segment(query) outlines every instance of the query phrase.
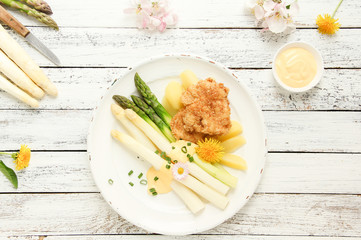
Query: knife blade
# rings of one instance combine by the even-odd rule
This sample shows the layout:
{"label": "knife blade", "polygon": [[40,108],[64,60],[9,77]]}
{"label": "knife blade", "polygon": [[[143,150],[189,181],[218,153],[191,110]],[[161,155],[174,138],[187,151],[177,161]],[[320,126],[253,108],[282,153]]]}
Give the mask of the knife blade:
{"label": "knife blade", "polygon": [[28,43],[38,50],[41,53],[55,64],[60,66],[60,61],[57,56],[38,39],[23,25],[4,8],[0,5],[0,20],[6,24],[14,30],[28,41]]}

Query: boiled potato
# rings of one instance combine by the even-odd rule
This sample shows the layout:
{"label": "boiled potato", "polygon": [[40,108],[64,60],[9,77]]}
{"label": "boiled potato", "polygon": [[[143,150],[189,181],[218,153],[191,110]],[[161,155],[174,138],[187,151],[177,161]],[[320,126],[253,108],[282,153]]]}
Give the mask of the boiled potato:
{"label": "boiled potato", "polygon": [[232,152],[234,151],[245,144],[246,143],[246,139],[242,136],[237,136],[232,138],[231,138],[221,143],[221,144],[224,148],[224,151],[227,152]]}
{"label": "boiled potato", "polygon": [[225,153],[220,163],[229,167],[242,170],[247,170],[247,162],[241,157],[233,154]]}
{"label": "boiled potato", "polygon": [[231,121],[232,125],[232,126],[227,134],[223,135],[218,137],[218,140],[222,142],[227,140],[240,134],[243,132],[243,128],[241,124],[238,122],[234,120]]}
{"label": "boiled potato", "polygon": [[198,79],[196,75],[190,70],[186,70],[180,74],[180,76],[183,86],[184,89],[186,89],[193,84],[196,84],[198,81]]}
{"label": "boiled potato", "polygon": [[172,106],[171,107],[167,99],[166,98],[165,96],[162,101],[162,104],[163,106],[171,116],[173,116],[177,113],[177,109],[176,111]]}
{"label": "boiled potato", "polygon": [[182,106],[181,101],[182,90],[182,86],[179,82],[175,81],[171,81],[167,86],[165,92],[165,97],[172,108],[178,111]]}

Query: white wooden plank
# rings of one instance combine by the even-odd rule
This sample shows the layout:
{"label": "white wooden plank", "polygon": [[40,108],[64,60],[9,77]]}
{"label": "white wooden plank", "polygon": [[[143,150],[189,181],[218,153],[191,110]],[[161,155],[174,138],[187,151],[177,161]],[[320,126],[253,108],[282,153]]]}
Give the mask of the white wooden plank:
{"label": "white wooden plank", "polygon": [[271,69],[263,70],[248,70],[238,70],[234,72],[238,76],[239,81],[243,81],[251,90],[252,94],[256,96],[258,102],[263,110],[361,110],[361,86],[356,82],[361,73],[361,70],[347,70],[335,69],[325,70],[324,74],[319,84],[312,89],[304,93],[299,93],[297,94],[288,92],[279,87],[273,77]]}
{"label": "white wooden plank", "polygon": [[[284,112],[272,111],[270,112],[264,112],[268,134],[268,146],[270,151],[290,151],[323,152],[361,152],[361,114],[358,112],[306,112],[286,111]],[[12,150],[18,148],[20,144],[29,144],[33,149],[40,150],[86,150],[86,144],[87,134],[90,123],[92,112],[91,110],[70,110],[66,111],[48,110],[44,111],[22,110],[2,110],[0,116],[0,122],[1,134],[0,145],[3,150]]]}
{"label": "white wooden plank", "polygon": [[354,152],[360,152],[361,145],[359,142],[361,134],[361,114],[358,112],[281,112],[264,112],[268,133],[269,151],[277,151],[280,145],[283,151],[298,151],[327,152]]}
{"label": "white wooden plank", "polygon": [[[326,154],[270,153],[268,157],[262,179],[256,191],[258,193],[330,193],[361,194],[361,174],[359,170],[361,167],[361,154]],[[0,176],[0,193],[26,192],[99,192],[93,180],[89,166],[89,161],[86,153],[68,152],[33,152],[30,166],[24,171],[18,172],[19,187],[16,191],[1,173]],[[11,160],[5,161],[9,166],[12,166]]]}
{"label": "white wooden plank", "polygon": [[[147,239],[154,240],[152,239],[161,240],[178,240],[182,239],[195,240],[217,240],[221,239],[236,240],[255,240],[253,239],[262,240],[306,240],[315,239],[315,237],[313,236],[268,236],[264,235],[260,236],[242,235],[200,235],[178,236],[151,235],[95,235],[65,236],[8,236],[13,240],[65,240],[101,240],[105,239],[110,240],[114,239],[139,240]],[[338,237],[317,237],[316,239],[320,240],[332,240],[341,239]],[[342,240],[360,240],[361,238],[357,237],[342,237]],[[43,239],[40,237],[44,237]]]}
{"label": "white wooden plank", "polygon": [[[321,35],[314,29],[296,30],[293,34],[285,36],[281,35],[264,34],[254,29],[173,29],[162,34],[142,32],[135,29],[103,28],[80,28],[63,28],[58,33],[46,28],[32,27],[31,31],[60,58],[63,66],[78,66],[87,67],[91,66],[124,67],[132,66],[149,57],[172,53],[190,53],[208,57],[229,67],[238,68],[270,68],[276,50],[286,43],[292,41],[304,41],[314,44],[320,51],[323,57],[326,68],[361,68],[361,63],[361,44],[358,40],[361,34],[361,29],[343,29],[336,35],[332,37]],[[26,49],[33,58],[42,66],[54,66],[47,59],[12,32],[11,32]]]}
{"label": "white wooden plank", "polygon": [[32,149],[49,150],[85,150],[87,135],[91,119],[92,111],[45,111],[31,110],[25,111],[19,110],[1,111],[0,118],[1,138],[1,145],[3,150],[10,149],[18,149],[21,144],[28,144]]}
{"label": "white wooden plank", "polygon": [[361,164],[361,155],[357,154],[323,154],[295,153],[291,154],[287,153],[270,153],[268,156],[262,178],[256,192],[279,193],[338,193],[361,194],[361,173],[358,166]]}
{"label": "white wooden plank", "polygon": [[[257,99],[263,110],[361,110],[361,86],[357,80],[361,73],[361,69],[329,69],[325,71],[323,78],[319,85],[313,89],[303,94],[291,94],[282,90],[274,81],[271,69],[257,70],[243,69],[245,70],[231,70],[237,77],[251,89],[252,93]],[[127,70],[123,68],[47,68],[43,71],[53,80],[59,89],[59,95],[57,98],[45,97],[40,104],[40,109],[90,109],[94,108],[105,91],[115,79],[119,79]],[[2,92],[0,95],[0,109],[29,109],[26,105],[18,101],[9,95]]]}
{"label": "white wooden plank", "polygon": [[[355,195],[328,195],[262,194],[256,194],[250,200],[248,204],[233,217],[219,226],[204,233],[209,234],[252,234],[277,235],[350,236],[361,237],[361,231],[360,210],[361,198]],[[35,235],[74,234],[106,234],[145,233],[145,231],[129,223],[112,210],[98,193],[92,194],[29,194],[1,195],[2,203],[0,207],[0,226],[7,226],[0,228],[0,235]]]}
{"label": "white wooden plank", "polygon": [[[99,192],[93,180],[89,164],[89,160],[86,152],[32,152],[30,165],[25,170],[17,172],[19,187],[16,191],[2,173],[0,175],[0,192]],[[7,166],[12,167],[13,165],[11,159],[1,158]]]}
{"label": "white wooden plank", "polygon": [[[122,10],[131,6],[129,0],[108,0],[106,4],[100,4],[95,0],[76,0],[78,1],[66,0],[59,1],[53,0],[48,0],[54,12],[53,17],[61,27],[137,27],[134,15],[125,15]],[[250,28],[255,27],[254,23],[255,19],[245,8],[245,1],[235,1],[229,0],[219,1],[199,0],[195,1],[187,0],[180,1],[172,0],[171,5],[179,16],[179,23],[176,27],[186,28],[209,27],[235,27]],[[315,22],[317,15],[327,13],[332,14],[338,3],[338,0],[321,0],[319,1],[305,0],[299,2],[300,8],[300,12],[295,18],[298,27],[315,27]],[[360,6],[357,0],[350,0],[342,5],[337,13],[336,17],[339,18],[342,27],[360,27],[361,18],[357,10]],[[44,26],[28,16],[12,11],[17,18],[24,24],[34,26]]]}

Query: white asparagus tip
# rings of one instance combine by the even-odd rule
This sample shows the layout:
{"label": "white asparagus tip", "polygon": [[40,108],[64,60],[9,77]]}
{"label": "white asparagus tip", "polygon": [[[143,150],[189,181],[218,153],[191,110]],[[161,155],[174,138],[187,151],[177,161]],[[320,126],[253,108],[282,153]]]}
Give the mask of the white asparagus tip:
{"label": "white asparagus tip", "polygon": [[125,115],[124,110],[123,108],[118,105],[113,103],[112,105],[111,103],[111,110],[114,115],[118,115],[122,116]]}
{"label": "white asparagus tip", "polygon": [[112,137],[113,137],[118,140],[118,141],[123,142],[122,134],[118,131],[113,129],[112,131],[111,129],[111,133]]}
{"label": "white asparagus tip", "polygon": [[58,96],[58,90],[55,85],[51,82],[48,84],[51,84],[51,86],[46,88],[47,89],[44,89],[48,94],[54,97]]}

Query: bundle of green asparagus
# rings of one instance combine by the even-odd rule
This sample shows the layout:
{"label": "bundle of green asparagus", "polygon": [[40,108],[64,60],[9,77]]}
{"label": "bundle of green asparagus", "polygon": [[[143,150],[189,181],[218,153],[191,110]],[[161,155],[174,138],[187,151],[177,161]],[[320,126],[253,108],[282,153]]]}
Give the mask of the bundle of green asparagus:
{"label": "bundle of green asparagus", "polygon": [[143,98],[133,95],[131,97],[133,101],[130,100],[124,96],[114,95],[113,98],[122,108],[127,109],[131,109],[147,122],[151,126],[160,133],[164,135],[170,142],[174,142],[177,140],[173,137],[170,126],[171,117],[170,115],[159,102],[155,95],[151,91],[147,85],[140,77],[137,72],[134,77],[135,84],[138,90],[142,94]]}
{"label": "bundle of green asparagus", "polygon": [[57,30],[59,29],[57,23],[48,15],[53,13],[50,7],[45,1],[41,0],[0,0],[0,3],[2,3],[8,6],[16,9],[26,14],[35,18],[39,21]]}

